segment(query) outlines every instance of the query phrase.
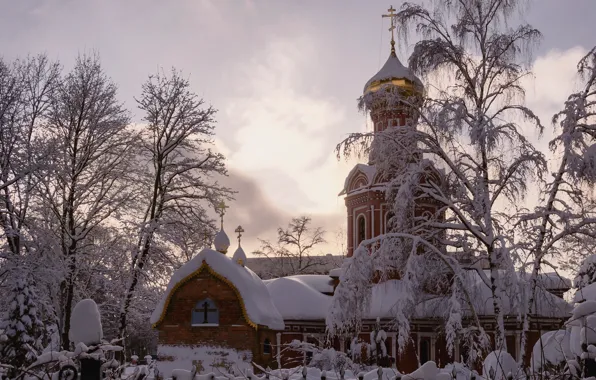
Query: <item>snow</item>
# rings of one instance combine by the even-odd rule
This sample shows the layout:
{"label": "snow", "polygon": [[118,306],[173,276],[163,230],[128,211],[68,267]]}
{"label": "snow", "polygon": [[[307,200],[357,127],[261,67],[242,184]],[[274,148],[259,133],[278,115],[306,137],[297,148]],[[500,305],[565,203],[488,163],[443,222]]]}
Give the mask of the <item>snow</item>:
{"label": "snow", "polygon": [[574,286],[579,289],[590,284],[596,280],[594,277],[596,272],[596,254],[592,254],[584,259],[578,271],[577,275],[574,280]]}
{"label": "snow", "polygon": [[277,309],[285,320],[311,320],[324,319],[331,304],[332,297],[323,294],[296,276],[289,276],[266,281],[266,285],[269,292]]}
{"label": "snow", "polygon": [[156,367],[163,378],[169,378],[174,370],[190,370],[193,366],[197,366],[203,370],[198,370],[196,374],[203,374],[211,372],[222,375],[226,372],[223,366],[227,365],[238,371],[252,370],[252,354],[249,350],[239,351],[234,349],[208,346],[198,346],[194,347],[188,346],[159,345],[157,350],[158,358],[156,363]]}
{"label": "snow", "polygon": [[535,343],[532,354],[531,365],[532,369],[537,372],[542,368],[544,364],[557,365],[575,357],[571,352],[570,343],[570,333],[565,330],[559,330],[557,331],[550,331],[542,335],[540,339]]}
{"label": "snow", "polygon": [[[401,292],[405,291],[400,280],[391,280],[375,285],[372,289],[372,295],[370,309],[368,313],[368,318],[380,317],[389,318],[395,315],[396,302],[400,297]],[[479,315],[493,315],[494,311],[492,301],[492,294],[489,287],[484,283],[475,271],[467,272],[467,281],[471,282],[468,288],[475,308]],[[571,307],[566,301],[540,288],[537,289],[536,302],[538,315],[548,317],[567,317]],[[414,316],[419,318],[438,317],[446,317],[445,313],[451,309],[448,305],[450,297],[434,297],[417,304]],[[515,298],[515,289],[510,289],[501,296],[505,314],[513,315],[517,313],[514,302]],[[465,302],[462,306],[463,314],[469,315],[469,309]],[[522,283],[528,287],[528,283]]]}
{"label": "snow", "polygon": [[309,286],[322,293],[332,293],[334,289],[333,288],[333,279],[328,275],[324,275],[308,274],[306,275],[299,275],[285,276],[288,278],[299,281]]}
{"label": "snow", "polygon": [[[285,373],[288,380],[304,380],[303,371],[303,367],[295,367],[297,368],[285,369],[279,370],[279,369],[268,371],[270,375],[269,379],[283,379]],[[323,372],[325,372],[326,379],[331,380],[338,380],[342,377],[338,371],[328,370],[321,371],[319,368],[313,367],[306,367],[306,380],[320,380]],[[385,380],[394,379],[401,376],[400,372],[392,368],[383,368],[383,379]],[[378,380],[378,369],[374,369],[367,372],[362,373],[364,380]],[[358,379],[359,373],[353,372],[352,370],[346,369],[344,375],[344,379],[347,380]]]}
{"label": "snow", "polygon": [[[333,298],[320,293],[332,290],[332,285],[327,282],[330,277],[322,275],[296,275],[264,281],[271,296],[275,306],[283,318],[292,320],[303,319],[307,320],[326,319]],[[365,319],[372,319],[380,318],[389,319],[395,316],[397,302],[403,289],[403,282],[399,280],[389,280],[373,285],[369,310],[363,314]],[[470,291],[474,306],[480,315],[493,315],[492,294],[490,290],[475,272],[469,272],[467,280],[471,282]],[[564,300],[540,288],[537,291],[536,303],[540,315],[550,317],[568,317],[571,306]],[[418,303],[413,316],[418,318],[439,317],[446,317],[445,312],[451,309],[447,305],[451,297],[434,297]],[[514,294],[504,293],[503,298],[503,307],[507,315],[516,313],[513,303]],[[466,304],[462,304],[463,314],[470,315]]]}
{"label": "snow", "polygon": [[491,373],[491,371],[495,374],[488,377],[494,380],[506,380],[509,374],[513,375],[514,380],[519,368],[514,358],[510,354],[502,350],[491,352],[485,359],[483,363],[483,373],[485,377]]}
{"label": "snow", "polygon": [[238,245],[238,247],[234,253],[232,259],[232,261],[242,266],[245,266],[247,262],[247,257],[242,247]]}
{"label": "snow", "polygon": [[395,79],[406,79],[412,82],[421,87],[423,87],[421,80],[414,75],[413,71],[403,65],[395,53],[391,53],[388,59],[382,68],[366,83],[362,92],[366,92],[367,88],[374,82]]}
{"label": "snow", "polygon": [[91,299],[83,299],[76,304],[72,312],[71,319],[71,325],[69,333],[69,339],[76,344],[77,343],[82,343],[85,345],[92,345],[99,344],[103,338],[103,332],[100,313],[96,303]]}
{"label": "snow", "polygon": [[596,344],[596,315],[590,315],[585,318],[585,322],[582,326],[580,333],[581,340],[580,341],[581,344],[585,343],[590,344]]}
{"label": "snow", "polygon": [[364,315],[368,318],[389,318],[393,317],[396,305],[395,303],[399,294],[402,290],[402,281],[398,280],[389,280],[382,283],[375,285],[372,290],[372,296],[369,311]]}
{"label": "snow", "polygon": [[262,325],[275,330],[283,330],[285,326],[282,317],[274,305],[265,285],[261,279],[247,267],[239,266],[228,257],[216,251],[206,248],[177,270],[172,276],[164,294],[152,314],[150,321],[153,325],[157,324],[161,319],[162,314],[167,308],[166,302],[177,284],[196,273],[205,262],[212,270],[232,283],[236,288],[242,298],[249,320],[256,324]]}
{"label": "snow", "polygon": [[592,283],[590,284],[585,286],[581,288],[576,291],[573,298],[573,302],[580,303],[578,302],[589,301],[596,301],[596,283]]}
{"label": "snow", "polygon": [[214,244],[215,250],[222,253],[226,253],[230,245],[230,241],[229,238],[225,232],[222,228],[216,235],[214,239]]}
{"label": "snow", "polygon": [[360,163],[354,166],[347,176],[345,180],[343,190],[338,194],[339,196],[347,194],[351,181],[360,173],[364,174],[367,179],[367,186],[372,185],[375,175],[377,171],[376,167],[373,165],[362,164]]}
{"label": "snow", "polygon": [[[563,277],[559,274],[555,272],[546,272],[538,275],[537,284],[545,289],[552,290],[567,290],[571,288],[572,284],[571,280],[567,278]],[[520,278],[529,280],[531,274],[525,273],[527,274],[520,274]]]}
{"label": "snow", "polygon": [[415,371],[402,377],[402,380],[435,379],[439,373],[439,369],[434,361],[427,361]]}
{"label": "snow", "polygon": [[45,364],[56,362],[68,362],[70,359],[67,351],[49,351],[38,356],[35,362],[30,365],[30,369],[31,368]]}
{"label": "snow", "polygon": [[577,305],[573,310],[571,321],[596,313],[596,301],[586,301],[582,303]]}
{"label": "snow", "polygon": [[[483,315],[494,315],[494,310],[492,299],[492,292],[476,271],[467,271],[465,278],[473,304],[478,314]],[[536,289],[535,306],[536,314],[544,317],[563,318],[568,317],[572,307],[563,299],[549,292],[541,287]],[[505,315],[516,315],[518,312],[517,303],[518,293],[523,290],[529,292],[530,288],[530,284],[520,279],[517,286],[508,286],[503,289],[501,296],[502,307]],[[438,298],[429,302],[426,306],[426,313],[430,313],[432,309],[440,312],[442,308],[448,310],[447,306],[448,299]],[[468,306],[464,303],[462,307],[465,313],[469,313]]]}
{"label": "snow", "polygon": [[342,268],[340,266],[339,268],[335,268],[329,271],[329,275],[330,277],[334,277],[339,278],[343,272]]}

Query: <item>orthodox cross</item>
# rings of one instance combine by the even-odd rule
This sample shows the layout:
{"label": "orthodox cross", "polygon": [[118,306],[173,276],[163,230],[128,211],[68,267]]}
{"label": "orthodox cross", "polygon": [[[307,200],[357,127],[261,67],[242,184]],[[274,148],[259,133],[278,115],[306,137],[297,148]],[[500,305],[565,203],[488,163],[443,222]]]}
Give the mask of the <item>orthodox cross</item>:
{"label": "orthodox cross", "polygon": [[242,233],[245,232],[243,228],[239,225],[235,230],[235,231],[238,235],[238,244],[240,247]]}
{"label": "orthodox cross", "polygon": [[201,305],[202,307],[202,308],[196,311],[203,311],[203,314],[204,318],[203,323],[208,323],[208,316],[209,312],[215,312],[218,310],[214,308],[209,308],[210,305],[208,301],[206,301]]}
{"label": "orthodox cross", "polygon": [[389,17],[390,19],[391,25],[389,29],[388,29],[391,33],[391,49],[392,53],[395,53],[395,51],[394,30],[396,29],[395,22],[395,16],[396,16],[394,7],[392,5],[388,10],[389,14],[383,14],[382,17],[383,18]]}
{"label": "orthodox cross", "polygon": [[223,230],[223,218],[228,207],[223,200],[215,207],[217,213],[219,214],[221,223],[221,230]]}

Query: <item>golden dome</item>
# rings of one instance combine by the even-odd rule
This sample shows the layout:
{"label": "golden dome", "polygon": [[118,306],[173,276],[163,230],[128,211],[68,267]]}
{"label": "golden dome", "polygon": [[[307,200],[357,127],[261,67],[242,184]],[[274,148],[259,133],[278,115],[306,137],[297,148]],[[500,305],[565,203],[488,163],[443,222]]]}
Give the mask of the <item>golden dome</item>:
{"label": "golden dome", "polygon": [[423,84],[419,78],[415,76],[413,72],[402,64],[398,58],[393,47],[390,56],[382,68],[365,84],[363,92],[365,95],[369,93],[375,92],[379,89],[389,85],[397,86],[413,93],[421,93],[425,90]]}

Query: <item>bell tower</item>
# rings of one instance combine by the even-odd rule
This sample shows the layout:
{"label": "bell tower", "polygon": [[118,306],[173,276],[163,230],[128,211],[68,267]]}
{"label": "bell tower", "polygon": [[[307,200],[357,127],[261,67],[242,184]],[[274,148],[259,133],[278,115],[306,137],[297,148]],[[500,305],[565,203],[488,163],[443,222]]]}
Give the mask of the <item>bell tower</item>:
{"label": "bell tower", "polygon": [[[389,128],[416,128],[416,118],[411,106],[399,101],[397,97],[386,96],[398,92],[409,99],[421,99],[424,92],[424,87],[420,79],[416,77],[412,71],[401,63],[395,51],[394,31],[395,27],[395,10],[392,6],[384,16],[391,19],[391,47],[390,54],[386,62],[380,70],[366,82],[361,100],[364,109],[369,111],[374,128],[375,140],[377,135]],[[390,208],[385,200],[385,191],[388,181],[380,176],[375,164],[376,154],[373,142],[368,164],[357,164],[350,172],[345,180],[344,187],[339,195],[344,195],[347,212],[347,237],[348,257],[352,256],[355,248],[364,240],[372,238],[388,232],[388,222],[391,214]],[[411,155],[406,160],[417,159],[415,149],[408,149],[409,146],[413,148],[416,142],[404,142],[404,154]]]}

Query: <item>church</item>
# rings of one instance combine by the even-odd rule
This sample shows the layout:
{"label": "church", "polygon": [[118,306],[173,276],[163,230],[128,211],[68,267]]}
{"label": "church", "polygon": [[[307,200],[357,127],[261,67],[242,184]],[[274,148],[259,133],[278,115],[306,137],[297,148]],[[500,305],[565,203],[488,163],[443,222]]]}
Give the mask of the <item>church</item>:
{"label": "church", "polygon": [[[206,248],[175,272],[151,318],[152,327],[158,331],[158,368],[166,377],[172,369],[190,369],[193,365],[200,372],[216,372],[215,367],[243,369],[252,367],[253,362],[263,367],[296,366],[309,359],[287,349],[288,343],[297,340],[345,352],[350,348],[351,339],[329,338],[326,334],[326,318],[334,292],[341,276],[341,268],[332,269],[326,274],[292,276],[263,280],[247,266],[247,257],[239,243],[234,253],[230,255],[230,241],[223,227],[223,206],[220,213],[222,218],[221,229],[214,239],[214,249]],[[440,366],[457,361],[465,354],[462,348],[456,346],[454,355],[448,353],[443,332],[444,321],[432,307],[418,307],[411,323],[411,342],[403,354],[397,355],[397,332],[391,329],[393,302],[400,279],[390,279],[373,286],[371,307],[357,338],[369,343],[370,334],[378,320],[386,331],[387,354],[400,372],[409,374],[426,361],[433,360]],[[361,241],[384,234],[388,230],[389,207],[385,201],[386,179],[378,175],[373,158],[366,164],[358,164],[348,174],[340,194],[346,200],[348,261]],[[544,332],[559,329],[572,307],[561,296],[570,288],[570,281],[551,274],[542,274],[539,280],[541,286],[536,301],[535,313],[531,317],[527,350],[530,356],[533,345]],[[367,95],[394,88],[423,96],[424,84],[397,58],[392,37],[390,54],[384,66],[365,83],[363,94]],[[416,121],[406,108],[396,105],[394,109],[371,107],[370,117],[376,133],[388,128],[415,127]],[[473,284],[472,295],[484,329],[489,332],[493,331],[495,322],[490,289],[471,273]],[[508,314],[505,319],[507,351],[516,359],[520,358],[521,325],[511,304],[514,295],[504,294],[503,304]],[[426,204],[419,208],[421,213],[434,206]]]}

